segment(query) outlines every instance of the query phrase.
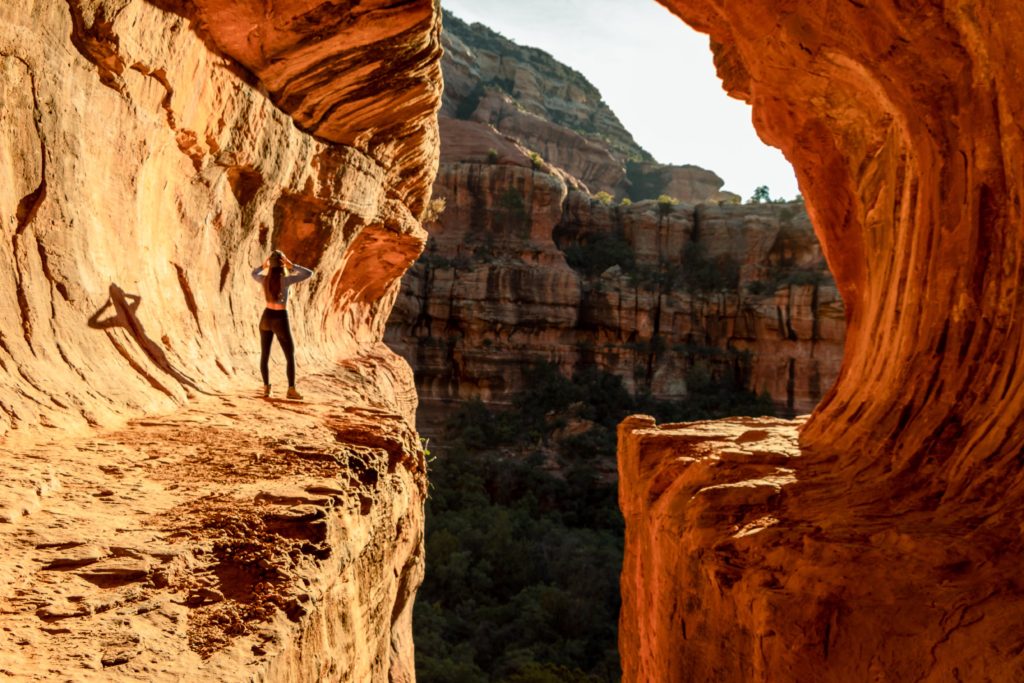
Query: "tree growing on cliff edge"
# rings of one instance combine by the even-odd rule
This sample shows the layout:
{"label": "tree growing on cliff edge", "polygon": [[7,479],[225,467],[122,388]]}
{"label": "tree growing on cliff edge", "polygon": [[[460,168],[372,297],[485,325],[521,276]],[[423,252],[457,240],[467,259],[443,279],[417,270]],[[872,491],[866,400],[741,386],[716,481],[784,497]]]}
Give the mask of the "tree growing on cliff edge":
{"label": "tree growing on cliff edge", "polygon": [[662,194],[657,199],[659,216],[664,217],[670,214],[674,206],[678,204],[679,200],[666,194]]}
{"label": "tree growing on cliff edge", "polygon": [[755,188],[753,195],[750,198],[747,203],[750,204],[758,204],[771,202],[770,191],[768,185],[762,185]]}

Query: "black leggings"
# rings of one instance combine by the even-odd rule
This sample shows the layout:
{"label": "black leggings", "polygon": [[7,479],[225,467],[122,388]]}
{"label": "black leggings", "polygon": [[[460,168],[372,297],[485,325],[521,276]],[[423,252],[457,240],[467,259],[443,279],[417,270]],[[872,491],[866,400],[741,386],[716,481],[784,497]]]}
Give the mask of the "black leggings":
{"label": "black leggings", "polygon": [[265,309],[259,325],[261,342],[261,350],[260,369],[264,385],[269,385],[269,359],[272,342],[275,334],[285,355],[287,364],[287,378],[290,387],[295,386],[295,372],[294,347],[286,310]]}

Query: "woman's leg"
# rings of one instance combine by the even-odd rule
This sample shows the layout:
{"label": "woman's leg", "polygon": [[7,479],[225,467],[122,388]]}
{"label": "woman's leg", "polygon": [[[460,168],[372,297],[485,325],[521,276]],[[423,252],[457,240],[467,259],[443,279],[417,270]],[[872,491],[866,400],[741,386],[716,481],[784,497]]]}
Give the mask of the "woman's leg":
{"label": "woman's leg", "polygon": [[274,332],[285,355],[286,359],[286,369],[288,384],[289,387],[295,387],[295,372],[294,345],[290,330],[289,322],[286,316],[285,317],[274,320]]}
{"label": "woman's leg", "polygon": [[261,349],[260,368],[264,386],[269,386],[269,357],[272,343],[274,336],[274,332],[270,330],[260,330]]}

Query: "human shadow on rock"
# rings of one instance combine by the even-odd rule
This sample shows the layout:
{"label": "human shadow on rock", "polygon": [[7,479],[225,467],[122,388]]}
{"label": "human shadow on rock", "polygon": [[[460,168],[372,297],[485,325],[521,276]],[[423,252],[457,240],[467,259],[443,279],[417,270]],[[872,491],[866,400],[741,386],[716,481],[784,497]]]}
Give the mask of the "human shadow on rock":
{"label": "human shadow on rock", "polygon": [[[155,365],[172,377],[183,386],[200,393],[205,393],[188,377],[173,366],[160,346],[148,336],[137,314],[141,301],[141,295],[127,293],[113,282],[110,286],[108,301],[88,319],[88,326],[93,329],[106,331],[113,341],[110,330],[118,327],[126,329],[144,352]],[[109,308],[111,313],[107,318],[103,317]],[[158,387],[166,392],[164,387]]]}

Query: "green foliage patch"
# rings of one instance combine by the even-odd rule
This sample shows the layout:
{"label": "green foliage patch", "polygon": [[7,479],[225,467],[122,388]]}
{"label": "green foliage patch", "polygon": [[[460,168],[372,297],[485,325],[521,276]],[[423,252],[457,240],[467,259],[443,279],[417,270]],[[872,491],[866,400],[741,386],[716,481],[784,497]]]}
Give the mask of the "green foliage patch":
{"label": "green foliage patch", "polygon": [[[620,602],[619,583],[623,546],[623,522],[617,506],[616,482],[607,474],[614,457],[616,424],[629,413],[647,412],[666,422],[734,414],[771,414],[771,404],[738,386],[739,377],[706,369],[699,349],[679,349],[696,363],[687,376],[692,395],[680,403],[630,396],[619,377],[591,367],[566,378],[554,365],[542,364],[531,369],[531,384],[507,410],[493,410],[478,401],[466,402],[450,415],[442,437],[431,442],[437,456],[431,463],[426,535],[427,569],[414,612],[417,677],[423,683],[603,683],[621,678],[617,650],[617,621]],[[558,435],[569,422],[590,424],[588,429],[570,436]],[[707,350],[708,357],[718,355],[729,364],[743,358],[732,351]]]}
{"label": "green foliage patch", "polygon": [[635,267],[635,257],[633,249],[622,231],[617,231],[587,234],[577,242],[566,245],[563,249],[567,264],[578,272],[589,277],[596,277],[609,268],[618,265],[624,272],[631,272]]}

